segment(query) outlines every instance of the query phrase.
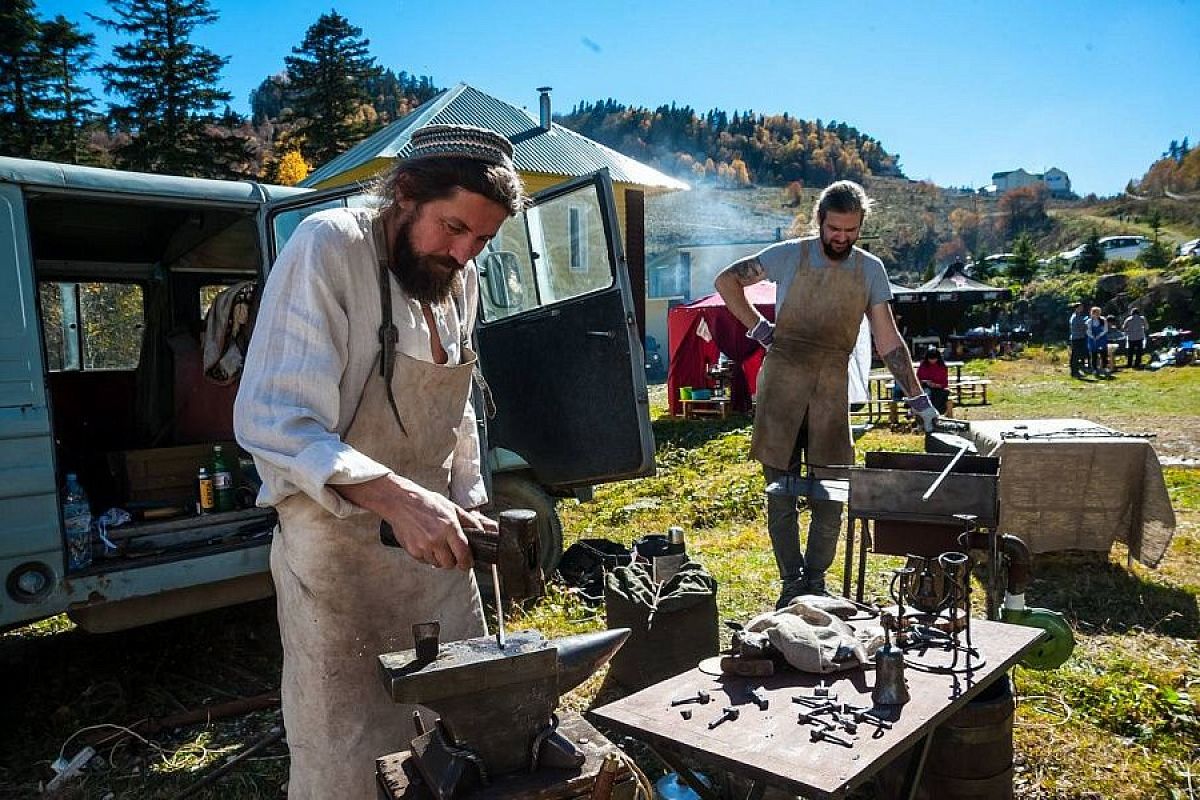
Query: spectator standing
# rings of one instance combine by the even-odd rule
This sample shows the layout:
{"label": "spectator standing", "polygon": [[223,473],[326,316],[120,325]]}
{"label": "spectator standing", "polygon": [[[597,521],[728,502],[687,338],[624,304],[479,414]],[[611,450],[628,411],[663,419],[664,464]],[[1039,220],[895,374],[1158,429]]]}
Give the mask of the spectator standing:
{"label": "spectator standing", "polygon": [[1127,338],[1126,346],[1127,362],[1127,367],[1135,369],[1141,369],[1148,327],[1145,317],[1140,312],[1138,308],[1134,307],[1130,311],[1129,316],[1123,321],[1122,328]]}
{"label": "spectator standing", "polygon": [[1088,314],[1086,305],[1081,302],[1076,304],[1075,309],[1069,319],[1070,355],[1070,373],[1072,377],[1081,377],[1086,369],[1088,364]]}
{"label": "spectator standing", "polygon": [[1096,375],[1100,375],[1102,371],[1108,373],[1108,363],[1107,342],[1108,324],[1099,307],[1092,307],[1087,322],[1087,342],[1090,371]]}

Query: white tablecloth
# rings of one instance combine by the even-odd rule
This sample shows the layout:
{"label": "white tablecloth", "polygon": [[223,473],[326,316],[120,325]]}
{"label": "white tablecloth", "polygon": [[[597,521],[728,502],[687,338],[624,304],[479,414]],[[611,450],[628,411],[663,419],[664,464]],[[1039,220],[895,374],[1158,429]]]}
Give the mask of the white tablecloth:
{"label": "white tablecloth", "polygon": [[1149,567],[1156,567],[1169,547],[1176,525],[1160,464],[1149,440],[1117,435],[1109,428],[1081,419],[971,421],[970,437],[982,455],[998,455],[1001,459],[999,486],[1000,501],[999,530],[1022,538],[1035,553],[1074,549],[1108,551],[1115,540],[1127,543],[1132,557]]}

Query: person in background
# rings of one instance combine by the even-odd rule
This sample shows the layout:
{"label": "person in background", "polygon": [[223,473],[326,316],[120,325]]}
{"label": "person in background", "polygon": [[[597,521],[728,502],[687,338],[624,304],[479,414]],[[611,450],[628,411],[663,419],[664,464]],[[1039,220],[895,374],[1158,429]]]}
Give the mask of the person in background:
{"label": "person in background", "polygon": [[1069,319],[1070,358],[1070,376],[1080,378],[1087,369],[1089,359],[1088,342],[1088,311],[1085,303],[1079,301]]}
{"label": "person in background", "polygon": [[[890,305],[891,289],[882,261],[856,246],[871,203],[862,187],[851,181],[837,181],[821,192],[814,206],[812,220],[815,235],[778,242],[723,269],[714,282],[729,311],[747,328],[747,335],[767,348],[760,377],[750,455],[763,465],[767,486],[797,475],[805,463],[814,478],[843,474],[836,469],[854,462],[849,420],[849,364],[865,314],[879,355],[905,393],[905,402],[929,432],[939,415],[917,381],[909,351],[897,329]],[[842,503],[810,497],[811,516],[806,549],[801,550],[796,496],[767,492],[767,525],[783,586],[777,605],[783,607],[799,595],[825,593],[825,573],[833,561],[841,525]],[[763,318],[746,298],[746,288],[765,279],[777,283],[775,324]]]}
{"label": "person in background", "polygon": [[[235,407],[237,441],[252,454],[263,483],[256,503],[279,513],[270,556],[283,650],[281,698],[291,760],[288,796],[292,800],[375,799],[375,761],[412,738],[412,707],[393,703],[379,680],[378,655],[413,647],[412,624],[437,620],[443,642],[485,635],[483,613],[464,530],[498,530],[479,510],[487,501],[475,415],[469,402],[476,359],[469,342],[478,304],[478,274],[474,259],[507,219],[526,207],[524,188],[512,162],[512,144],[495,132],[474,127],[437,125],[414,131],[408,153],[378,187],[380,207],[319,210],[302,221],[277,257],[265,288]],[[384,520],[400,548],[384,547]]]}
{"label": "person in background", "polygon": [[1093,375],[1098,375],[1108,372],[1108,363],[1107,342],[1108,324],[1099,307],[1091,307],[1087,325],[1087,343],[1089,359],[1089,368]]}
{"label": "person in background", "polygon": [[953,407],[950,398],[948,379],[948,369],[942,357],[941,351],[936,347],[929,347],[917,369],[916,375],[934,407],[940,413],[948,417],[952,416],[951,412]]}
{"label": "person in background", "polygon": [[1148,328],[1146,320],[1137,307],[1132,307],[1129,316],[1122,322],[1122,329],[1126,335],[1127,339],[1126,345],[1127,367],[1135,369],[1141,369]]}

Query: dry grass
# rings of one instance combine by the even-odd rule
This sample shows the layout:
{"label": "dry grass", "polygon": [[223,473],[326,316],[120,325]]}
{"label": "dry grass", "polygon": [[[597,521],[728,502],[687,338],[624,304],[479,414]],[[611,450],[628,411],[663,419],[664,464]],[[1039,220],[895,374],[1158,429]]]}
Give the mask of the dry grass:
{"label": "dry grass", "polygon": [[[1029,603],[1065,612],[1080,641],[1074,658],[1053,673],[1017,669],[1015,683],[1023,699],[1017,713],[1018,796],[1025,798],[1101,798],[1194,797],[1200,739],[1196,700],[1200,628],[1200,471],[1172,467],[1166,475],[1181,526],[1160,569],[1126,568],[1124,551],[1118,547],[1108,556],[1039,557]],[[270,603],[109,636],[86,637],[60,618],[0,636],[0,744],[0,798],[31,797],[68,736],[83,727],[103,723],[123,724],[271,689],[278,683],[279,646]],[[690,551],[720,582],[719,605],[723,619],[742,619],[772,603],[777,589],[763,515],[761,472],[747,458],[749,421],[686,423],[661,417],[664,394],[658,390],[655,425],[659,471],[655,477],[598,488],[595,502],[561,506],[567,545],[586,536],[626,542],[677,523],[687,528]],[[1061,351],[1036,351],[1036,357],[987,365],[996,401],[992,408],[966,410],[966,416],[1038,417],[1079,415],[1130,430],[1157,432],[1160,453],[1195,453],[1200,433],[1200,368],[1129,374],[1102,385],[1086,385],[1062,375]],[[162,752],[131,740],[98,748],[103,756],[73,797],[171,798],[228,755],[245,747],[279,721],[271,711],[165,732],[150,737]],[[603,627],[602,617],[570,594],[556,590],[528,610],[515,614],[510,624],[562,635]],[[248,763],[201,798],[276,798],[287,773],[285,750],[278,748]],[[858,449],[920,449],[920,438],[876,429],[858,442]],[[566,699],[567,707],[585,709],[602,689],[600,674]]]}

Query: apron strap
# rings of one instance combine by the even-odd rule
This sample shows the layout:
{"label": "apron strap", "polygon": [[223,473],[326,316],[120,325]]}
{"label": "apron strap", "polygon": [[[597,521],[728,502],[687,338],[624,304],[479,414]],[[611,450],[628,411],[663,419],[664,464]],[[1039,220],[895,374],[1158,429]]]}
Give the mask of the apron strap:
{"label": "apron strap", "polygon": [[387,247],[381,217],[376,215],[371,223],[377,259],[381,304],[381,324],[378,331],[378,336],[380,343],[380,374],[385,384],[387,398],[394,417],[402,433],[407,434],[393,394],[392,383],[399,332],[393,321],[390,276],[390,253]]}
{"label": "apron strap", "polygon": [[[465,352],[470,345],[471,331],[467,321],[466,312],[465,288],[463,282],[456,282],[456,288],[452,290],[451,297],[455,307],[459,321],[460,337],[460,353]],[[477,360],[472,372],[473,380],[480,393],[486,418],[490,420],[496,416],[497,410],[492,393]]]}

